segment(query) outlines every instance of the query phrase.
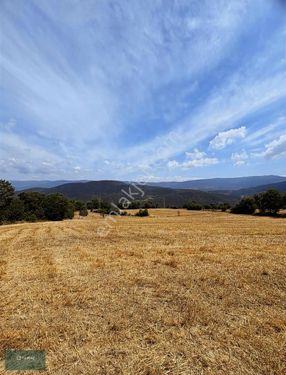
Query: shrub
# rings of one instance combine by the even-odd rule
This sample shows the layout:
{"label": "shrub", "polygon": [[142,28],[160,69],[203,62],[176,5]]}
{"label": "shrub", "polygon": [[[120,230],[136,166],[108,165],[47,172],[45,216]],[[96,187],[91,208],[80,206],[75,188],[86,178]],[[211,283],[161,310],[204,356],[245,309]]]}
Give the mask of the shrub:
{"label": "shrub", "polygon": [[100,206],[100,202],[98,198],[93,198],[93,199],[87,202],[86,205],[87,209],[91,210],[92,211],[98,209]]}
{"label": "shrub", "polygon": [[183,206],[183,208],[186,208],[188,210],[202,210],[202,206],[199,204],[193,201],[189,203],[188,203]]}
{"label": "shrub", "polygon": [[148,209],[144,208],[146,209],[140,209],[135,215],[135,216],[144,217],[149,216],[149,214]]}
{"label": "shrub", "polygon": [[130,202],[129,208],[134,209],[139,209],[141,206],[141,201],[139,200],[134,200]]}
{"label": "shrub", "polygon": [[36,222],[37,220],[37,216],[35,214],[31,214],[25,217],[25,219],[26,221],[31,222]]}
{"label": "shrub", "polygon": [[88,212],[87,207],[82,207],[84,208],[80,209],[79,214],[81,216],[88,216]]}
{"label": "shrub", "polygon": [[102,200],[99,203],[99,209],[105,211],[107,213],[108,213],[112,210],[113,210],[112,206],[111,205],[108,201]]}
{"label": "shrub", "polygon": [[236,204],[231,210],[232,213],[239,214],[248,214],[250,215],[254,213],[256,209],[256,205],[255,200],[251,197],[244,197],[246,198],[242,198],[239,203]]}
{"label": "shrub", "polygon": [[228,211],[227,210],[228,208],[229,210],[231,206],[229,205],[231,204],[225,203],[224,203],[219,206],[221,211],[224,212]]}
{"label": "shrub", "polygon": [[76,211],[79,211],[86,207],[85,203],[82,201],[78,200],[74,200],[73,203]]}
{"label": "shrub", "polygon": [[24,192],[20,194],[19,195],[20,200],[24,203],[25,216],[35,215],[37,219],[44,219],[45,217],[45,213],[44,204],[46,197],[47,196],[43,194],[38,192]]}
{"label": "shrub", "polygon": [[63,195],[56,193],[55,194],[51,194],[45,197],[44,207],[45,213],[45,217],[49,220],[56,221],[63,220],[66,216],[67,213],[69,209],[69,205],[68,201]]}
{"label": "shrub", "polygon": [[73,219],[74,215],[75,209],[74,205],[72,201],[68,201],[67,204],[66,210],[65,213],[65,217],[63,218],[68,219]]}

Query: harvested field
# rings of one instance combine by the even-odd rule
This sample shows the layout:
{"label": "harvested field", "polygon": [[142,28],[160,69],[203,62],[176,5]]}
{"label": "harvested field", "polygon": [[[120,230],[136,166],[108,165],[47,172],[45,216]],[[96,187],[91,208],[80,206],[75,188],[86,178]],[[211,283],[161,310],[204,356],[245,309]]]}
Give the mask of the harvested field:
{"label": "harvested field", "polygon": [[159,210],[150,210],[152,217],[118,217],[106,238],[97,236],[97,228],[105,220],[93,213],[85,218],[59,222],[32,223],[2,226],[0,230],[1,251],[0,274],[1,290],[0,371],[5,374],[3,357],[5,349],[45,349],[47,354],[48,374],[63,375],[83,374],[87,375],[106,374],[155,375],[168,374],[283,375],[286,371],[286,219],[233,215],[227,213],[179,211]]}

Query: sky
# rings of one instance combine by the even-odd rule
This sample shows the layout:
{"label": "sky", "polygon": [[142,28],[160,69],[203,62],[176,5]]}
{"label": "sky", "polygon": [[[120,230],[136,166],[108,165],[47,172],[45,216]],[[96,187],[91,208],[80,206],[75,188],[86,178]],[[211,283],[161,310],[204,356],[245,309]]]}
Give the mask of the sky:
{"label": "sky", "polygon": [[23,180],[89,179],[146,180],[159,181],[274,174],[286,175],[286,1],[280,0],[26,0],[1,0],[0,9],[0,178]]}

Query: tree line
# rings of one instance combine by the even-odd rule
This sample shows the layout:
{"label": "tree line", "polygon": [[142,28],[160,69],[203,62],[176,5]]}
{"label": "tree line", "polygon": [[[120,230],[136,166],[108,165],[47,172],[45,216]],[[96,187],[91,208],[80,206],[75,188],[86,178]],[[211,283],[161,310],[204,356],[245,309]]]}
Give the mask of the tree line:
{"label": "tree line", "polygon": [[286,208],[286,193],[280,192],[274,189],[269,189],[268,191],[257,194],[252,197],[245,197],[241,198],[239,202],[235,205],[231,207],[231,205],[227,203],[216,204],[206,205],[201,205],[194,201],[184,204],[183,208],[190,210],[200,210],[204,209],[211,210],[217,210],[226,211],[230,209],[230,212],[236,214],[247,214],[251,215],[257,212],[261,215],[270,215],[274,216],[278,214],[280,210]]}
{"label": "tree line", "polygon": [[252,215],[258,210],[260,215],[269,215],[274,216],[278,214],[280,210],[286,208],[286,194],[278,191],[274,189],[269,189],[268,191],[256,194],[252,197],[243,197],[231,210],[232,213],[239,214],[247,214]]}
{"label": "tree line", "polygon": [[[69,199],[61,194],[57,193],[47,195],[39,192],[33,192],[31,191],[23,192],[17,195],[14,188],[10,182],[5,180],[0,180],[0,224],[7,223],[13,223],[21,221],[25,221],[32,222],[44,220],[58,221],[66,219],[73,219],[75,211],[78,211],[80,216],[87,216],[89,211],[93,212],[97,212],[103,215],[114,213],[116,209],[120,215],[126,215],[126,213],[115,208],[108,202],[99,198],[95,198],[87,202]],[[146,208],[147,202],[142,203],[142,207]],[[145,210],[144,213],[139,215],[146,216]]]}
{"label": "tree line", "polygon": [[[57,193],[47,195],[39,192],[23,192],[17,195],[14,188],[9,181],[0,180],[0,224],[7,223],[13,223],[19,221],[24,221],[55,220],[73,219],[75,211],[79,211],[80,216],[87,216],[89,211],[93,212],[97,212],[103,215],[114,214],[117,208],[119,215],[126,215],[127,211],[121,211],[122,207],[115,208],[110,203],[99,198],[95,198],[87,202],[68,199],[61,194]],[[280,209],[286,208],[286,193],[282,193],[272,189],[265,192],[254,195],[254,197],[243,197],[235,206],[231,207],[228,203],[201,205],[194,201],[184,204],[183,207],[189,210],[203,210],[201,209],[226,211],[230,209],[230,213],[241,214],[254,214],[258,210],[261,215],[277,215]],[[152,202],[152,199],[133,201],[129,208],[136,209],[140,209],[137,216],[148,216],[148,208],[157,208],[159,204]],[[180,208],[178,207],[169,207],[172,208]]]}
{"label": "tree line", "polygon": [[[224,212],[231,208],[231,205],[228,203],[212,204],[208,204],[202,205],[194,201],[190,201],[192,202],[185,203],[182,207],[188,210],[219,210]],[[180,207],[170,207],[176,209]]]}
{"label": "tree line", "polygon": [[12,223],[23,220],[31,222],[41,220],[60,220],[73,218],[75,209],[74,203],[66,198],[62,195],[58,193],[47,195],[37,192],[23,192],[18,195],[16,195],[14,187],[12,186],[10,182],[4,180],[0,180],[0,223]]}

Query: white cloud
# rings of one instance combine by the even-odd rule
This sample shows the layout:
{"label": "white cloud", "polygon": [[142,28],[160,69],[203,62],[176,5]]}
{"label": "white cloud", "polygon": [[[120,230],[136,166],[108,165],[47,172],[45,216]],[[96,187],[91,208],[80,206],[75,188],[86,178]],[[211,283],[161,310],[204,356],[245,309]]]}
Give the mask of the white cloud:
{"label": "white cloud", "polygon": [[206,155],[206,153],[198,150],[196,147],[193,151],[194,152],[186,152],[185,154],[188,159],[201,159],[205,157]]}
{"label": "white cloud", "polygon": [[169,168],[178,168],[187,169],[197,167],[203,167],[216,164],[220,161],[216,158],[212,158],[208,157],[206,153],[198,150],[196,147],[192,152],[187,152],[185,153],[187,160],[180,162],[173,160],[169,161],[167,164]]}
{"label": "white cloud", "polygon": [[282,135],[279,138],[274,140],[266,145],[265,148],[266,148],[264,153],[263,154],[265,158],[269,159],[273,159],[286,157],[286,133]]}
{"label": "white cloud", "polygon": [[179,167],[180,163],[175,160],[169,160],[167,164],[168,168],[175,168]]}
{"label": "white cloud", "polygon": [[123,158],[136,160],[140,154],[140,160],[145,160],[146,162],[153,163],[159,160],[170,159],[180,152],[185,152],[188,148],[196,146],[200,142],[207,138],[211,132],[223,130],[228,128],[234,123],[240,121],[245,116],[256,113],[275,102],[280,100],[286,96],[283,83],[286,78],[285,72],[269,77],[236,76],[227,81],[223,87],[215,90],[207,99],[205,103],[200,106],[193,112],[188,115],[181,121],[173,125],[173,127],[171,131],[162,136],[158,136],[143,144],[137,145],[123,153]]}
{"label": "white cloud", "polygon": [[46,148],[28,141],[17,135],[7,130],[3,132],[0,130],[0,176],[7,178],[10,174],[16,179],[21,179],[29,177],[32,178],[47,178],[68,177],[72,177],[75,173],[79,174],[81,172],[84,174],[87,170],[82,170],[79,166],[75,165],[72,156],[68,159],[55,153],[49,152]]}
{"label": "white cloud", "polygon": [[148,185],[148,182],[165,182],[176,181],[180,182],[185,181],[203,179],[203,178],[198,176],[196,177],[184,176],[178,175],[170,177],[171,176],[162,176],[148,175],[147,178],[148,176],[147,180],[145,175],[141,175],[136,178],[136,180],[144,183],[144,184]]}
{"label": "white cloud", "polygon": [[244,150],[241,152],[232,153],[231,158],[231,159],[234,163],[234,165],[238,166],[243,165],[245,164],[249,157],[248,153]]}
{"label": "white cloud", "polygon": [[262,126],[257,129],[253,132],[251,132],[247,135],[245,139],[245,143],[249,146],[256,146],[259,144],[265,144],[270,141],[274,138],[277,132],[279,133],[278,136],[281,135],[281,130],[285,128],[286,122],[286,116],[278,116],[272,123],[265,125]]}
{"label": "white cloud", "polygon": [[206,158],[196,159],[182,163],[182,167],[185,168],[202,167],[218,164],[219,162],[220,161],[216,158],[212,158],[204,157]]}
{"label": "white cloud", "polygon": [[242,127],[228,130],[223,132],[219,132],[215,138],[211,140],[209,144],[212,149],[220,150],[224,148],[229,145],[233,144],[237,139],[241,139],[245,138],[246,134],[246,128],[247,127],[243,126]]}

